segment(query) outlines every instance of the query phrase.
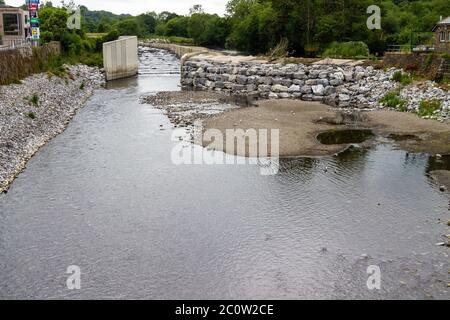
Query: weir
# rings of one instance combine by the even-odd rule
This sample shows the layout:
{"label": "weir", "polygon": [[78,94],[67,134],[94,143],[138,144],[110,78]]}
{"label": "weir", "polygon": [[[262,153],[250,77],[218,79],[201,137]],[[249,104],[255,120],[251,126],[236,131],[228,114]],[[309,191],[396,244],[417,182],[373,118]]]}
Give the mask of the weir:
{"label": "weir", "polygon": [[136,36],[124,36],[115,41],[107,42],[103,44],[103,51],[104,67],[107,81],[133,76],[138,73],[138,42]]}

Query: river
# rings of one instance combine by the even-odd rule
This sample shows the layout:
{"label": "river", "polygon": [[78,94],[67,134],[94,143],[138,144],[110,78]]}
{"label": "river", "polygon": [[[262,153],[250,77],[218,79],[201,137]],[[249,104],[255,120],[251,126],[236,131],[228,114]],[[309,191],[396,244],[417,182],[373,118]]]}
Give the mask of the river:
{"label": "river", "polygon": [[[171,160],[171,151],[177,142],[171,140],[172,126],[162,111],[139,102],[142,95],[163,90],[179,90],[179,61],[171,55],[158,51],[143,55],[139,77],[114,82],[96,92],[63,133],[44,146],[29,162],[27,168],[15,181],[7,194],[0,194],[0,298],[62,299],[180,299],[355,298],[371,299],[388,298],[450,298],[448,287],[449,249],[435,244],[442,241],[447,229],[449,198],[426,174],[430,165],[440,166],[426,155],[409,155],[383,143],[369,150],[348,151],[338,156],[318,158],[295,158],[281,160],[279,174],[262,176],[257,165],[174,165]],[[72,265],[80,266],[81,274],[81,290],[69,290],[66,285],[67,268]],[[371,291],[367,286],[368,266],[379,266],[381,287]]]}

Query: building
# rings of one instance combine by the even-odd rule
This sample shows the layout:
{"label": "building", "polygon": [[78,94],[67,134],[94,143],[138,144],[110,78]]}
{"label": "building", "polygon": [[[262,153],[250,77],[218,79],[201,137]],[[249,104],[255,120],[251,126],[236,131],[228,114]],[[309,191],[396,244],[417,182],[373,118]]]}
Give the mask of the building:
{"label": "building", "polygon": [[446,53],[450,53],[450,15],[448,18],[442,19],[436,25],[433,29],[434,35],[434,47],[436,52]]}
{"label": "building", "polygon": [[5,5],[0,5],[0,35],[1,39],[3,45],[11,46],[24,43],[30,31],[29,16],[28,11],[22,10],[23,9]]}

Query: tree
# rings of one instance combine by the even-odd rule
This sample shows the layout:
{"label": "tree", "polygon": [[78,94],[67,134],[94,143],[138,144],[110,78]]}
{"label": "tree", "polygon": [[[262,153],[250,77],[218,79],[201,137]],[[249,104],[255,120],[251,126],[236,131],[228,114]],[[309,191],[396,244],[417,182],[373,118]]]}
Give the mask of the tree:
{"label": "tree", "polygon": [[135,18],[128,18],[117,22],[114,26],[115,28],[121,36],[127,35],[128,36],[138,36],[139,34],[139,27],[137,22]]}
{"label": "tree", "polygon": [[189,16],[192,16],[194,14],[203,14],[204,12],[204,10],[202,6],[203,5],[197,4],[195,5],[191,8],[189,10]]}

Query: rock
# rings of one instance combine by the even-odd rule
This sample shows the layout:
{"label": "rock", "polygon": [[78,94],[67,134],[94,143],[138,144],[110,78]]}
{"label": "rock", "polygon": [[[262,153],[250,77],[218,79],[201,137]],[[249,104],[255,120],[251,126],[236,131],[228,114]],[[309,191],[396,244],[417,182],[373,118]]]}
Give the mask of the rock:
{"label": "rock", "polygon": [[258,83],[260,84],[271,85],[272,83],[272,78],[268,77],[261,77],[258,79]]}
{"label": "rock", "polygon": [[310,79],[305,81],[305,85],[310,85],[308,86],[316,85],[318,84],[318,80],[316,79]]}
{"label": "rock", "polygon": [[269,99],[278,99],[278,95],[276,93],[270,92],[268,96]]}
{"label": "rock", "polygon": [[280,92],[282,93],[278,93],[278,97],[281,98],[285,99],[290,97],[289,93],[285,92]]}
{"label": "rock", "polygon": [[301,80],[306,79],[308,78],[305,72],[304,71],[300,71],[293,74],[293,76],[294,79],[299,79]]}
{"label": "rock", "polygon": [[258,91],[263,92],[269,92],[271,90],[271,86],[269,85],[264,85],[262,84],[258,86]]}
{"label": "rock", "polygon": [[346,94],[339,94],[339,100],[341,101],[345,101],[343,102],[348,101],[350,100],[350,96]]}
{"label": "rock", "polygon": [[442,186],[439,187],[439,189],[441,192],[445,192],[446,191],[446,187],[442,185]]}
{"label": "rock", "polygon": [[323,85],[321,84],[313,86],[312,85],[312,90],[314,94],[314,95],[323,96],[324,94],[324,89],[325,89]]}
{"label": "rock", "polygon": [[237,76],[236,79],[236,83],[242,85],[248,84],[247,83],[247,78],[248,77],[244,76],[240,75],[242,76]]}
{"label": "rock", "polygon": [[302,86],[301,89],[301,93],[306,94],[308,94],[312,92],[312,87],[308,85],[304,85],[306,86]]}
{"label": "rock", "polygon": [[326,86],[324,90],[324,95],[328,96],[335,93],[336,92],[336,88],[332,86]]}
{"label": "rock", "polygon": [[288,87],[281,85],[273,85],[272,87],[272,91],[277,93],[280,92],[286,92],[288,91]]}
{"label": "rock", "polygon": [[294,84],[290,86],[288,90],[288,92],[292,93],[296,92],[300,92],[301,88],[299,85],[296,85]]}

